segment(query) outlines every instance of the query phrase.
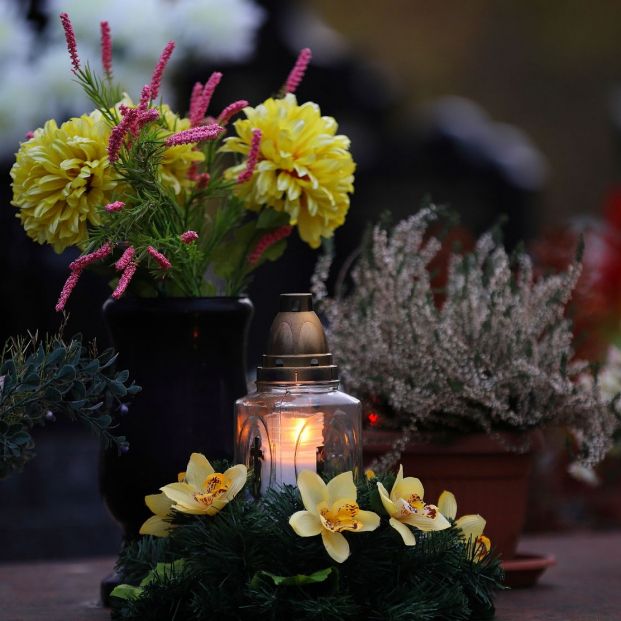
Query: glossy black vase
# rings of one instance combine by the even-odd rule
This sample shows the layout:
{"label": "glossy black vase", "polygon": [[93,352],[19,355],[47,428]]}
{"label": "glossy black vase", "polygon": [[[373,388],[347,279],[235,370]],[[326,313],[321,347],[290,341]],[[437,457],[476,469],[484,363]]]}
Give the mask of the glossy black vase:
{"label": "glossy black vase", "polygon": [[144,389],[135,398],[126,415],[122,417],[119,432],[127,437],[131,449],[120,457],[114,450],[102,453],[100,476],[101,492],[110,511],[123,528],[126,540],[137,536],[140,525],[151,515],[144,503],[144,496],[158,491],[161,486],[177,480],[178,473],[184,470],[191,452],[201,452],[210,459],[233,458],[234,420],[234,401],[247,393],[245,359],[247,334],[253,311],[252,303],[246,298],[193,298],[142,299],[126,297],[118,301],[110,299],[104,304],[103,315],[115,348],[119,353],[118,367],[129,369],[131,376]]}

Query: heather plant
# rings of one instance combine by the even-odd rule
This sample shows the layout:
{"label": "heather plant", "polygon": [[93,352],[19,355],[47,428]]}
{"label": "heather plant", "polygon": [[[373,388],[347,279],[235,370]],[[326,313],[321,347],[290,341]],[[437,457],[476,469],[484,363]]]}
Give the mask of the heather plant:
{"label": "heather plant", "polygon": [[329,253],[319,260],[313,279],[315,297],[328,322],[328,336],[342,369],[342,377],[349,390],[368,402],[383,405],[403,432],[391,453],[384,458],[384,465],[395,461],[413,434],[425,432],[528,431],[550,426],[562,426],[571,429],[579,448],[577,458],[586,465],[601,460],[611,445],[611,436],[618,422],[608,399],[602,398],[596,382],[575,381],[589,372],[589,363],[573,359],[571,323],[565,311],[582,268],[579,255],[564,272],[536,277],[529,254],[521,250],[510,256],[492,231],[480,236],[472,253],[449,252],[446,283],[439,292],[434,286],[434,262],[442,248],[442,242],[429,230],[438,220],[438,211],[429,206],[390,229],[376,225],[352,268],[350,290],[339,287],[334,297],[328,297],[326,284],[332,259]]}

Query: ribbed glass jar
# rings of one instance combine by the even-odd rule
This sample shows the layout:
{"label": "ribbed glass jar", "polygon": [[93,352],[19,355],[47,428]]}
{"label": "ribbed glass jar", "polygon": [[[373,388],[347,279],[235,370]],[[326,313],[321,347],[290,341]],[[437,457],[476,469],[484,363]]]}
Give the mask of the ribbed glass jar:
{"label": "ribbed glass jar", "polygon": [[362,466],[361,427],[361,405],[358,400],[338,389],[338,381],[321,383],[295,384],[257,382],[257,391],[236,401],[236,427],[235,462],[246,464],[253,476],[253,494],[258,497],[269,488],[286,484],[296,485],[297,477],[302,470],[310,470],[329,477],[351,469],[357,477]]}

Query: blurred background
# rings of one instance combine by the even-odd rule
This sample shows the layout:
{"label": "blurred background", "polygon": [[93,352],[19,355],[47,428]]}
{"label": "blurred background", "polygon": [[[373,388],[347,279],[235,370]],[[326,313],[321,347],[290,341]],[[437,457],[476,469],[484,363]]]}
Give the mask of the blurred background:
{"label": "blurred background", "polygon": [[[313,49],[313,62],[297,94],[300,100],[315,100],[352,140],[352,152],[357,163],[356,188],[347,222],[334,236],[338,265],[356,248],[367,225],[389,209],[395,221],[414,212],[425,195],[458,211],[464,227],[476,235],[506,215],[505,238],[509,247],[524,239],[544,269],[561,266],[572,254],[580,231],[586,233],[588,269],[575,305],[609,330],[584,340],[587,353],[596,360],[618,331],[621,248],[620,132],[621,124],[621,4],[612,0],[589,3],[571,0],[562,3],[479,0],[430,3],[417,0],[367,1],[145,0],[0,0],[0,275],[0,341],[27,330],[54,331],[60,322],[53,308],[74,253],[58,254],[27,239],[11,205],[10,168],[20,140],[50,117],[60,121],[92,109],[72,79],[57,13],[66,9],[75,24],[81,56],[98,61],[99,20],[109,19],[115,44],[115,71],[129,93],[136,98],[165,42],[174,37],[178,45],[164,94],[185,112],[193,83],[220,69],[225,75],[213,101],[216,109],[242,97],[256,104],[279,89],[301,47]],[[98,444],[88,433],[59,421],[37,435],[38,456],[22,473],[0,483],[0,560],[71,557],[116,553],[120,532],[105,510],[96,490]],[[621,518],[621,464],[613,457],[598,474],[604,484],[594,487],[567,477],[560,453],[563,440],[552,437],[547,452],[541,455],[535,476],[546,484],[532,497],[531,529],[619,525]],[[256,309],[250,337],[249,371],[257,364],[281,292],[307,290],[317,254],[293,238],[285,261],[263,267],[248,290]],[[110,290],[96,276],[87,274],[73,296],[67,333],[80,332],[105,344],[107,339],[99,311]],[[594,273],[608,275],[594,302],[591,292]]]}

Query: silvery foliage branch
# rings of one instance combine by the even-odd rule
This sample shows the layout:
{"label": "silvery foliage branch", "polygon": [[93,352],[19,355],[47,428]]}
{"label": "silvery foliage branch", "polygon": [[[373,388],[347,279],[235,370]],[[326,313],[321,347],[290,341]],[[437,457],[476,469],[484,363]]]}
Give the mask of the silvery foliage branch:
{"label": "silvery foliage branch", "polygon": [[450,430],[474,432],[527,431],[549,426],[566,426],[574,432],[580,448],[578,458],[585,464],[594,464],[603,458],[612,443],[610,439],[617,422],[607,400],[601,398],[596,382],[590,388],[575,379],[588,371],[588,363],[573,361],[571,324],[564,313],[582,269],[579,257],[564,272],[536,278],[530,256],[521,250],[511,258],[493,233],[482,234],[471,254],[449,254],[447,282],[440,298],[432,285],[432,262],[442,248],[441,241],[429,233],[430,224],[438,222],[438,210],[429,206],[389,230],[377,225],[351,272],[352,287],[329,298],[326,285],[332,258],[329,254],[321,258],[312,279],[319,310],[326,315],[329,340],[341,366],[343,379],[349,391],[363,398],[378,398],[397,415],[403,434],[381,466],[396,461],[413,432]]}
{"label": "silvery foliage branch", "polygon": [[0,479],[20,470],[34,455],[35,444],[31,434],[32,427],[53,422],[57,414],[81,421],[100,437],[106,447],[115,446],[122,452],[128,445],[124,437],[113,435],[115,423],[111,412],[141,389],[129,379],[128,371],[115,371],[114,366],[116,355],[112,350],[97,352],[94,343],[87,348],[79,335],[66,342],[58,335],[41,340],[35,335],[11,338],[5,345],[0,358]]}

